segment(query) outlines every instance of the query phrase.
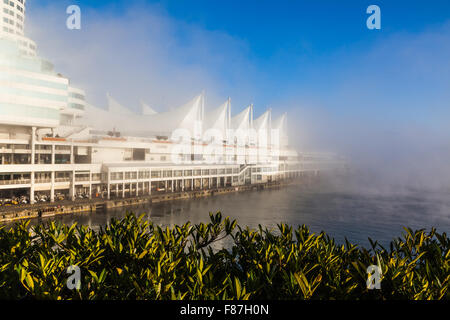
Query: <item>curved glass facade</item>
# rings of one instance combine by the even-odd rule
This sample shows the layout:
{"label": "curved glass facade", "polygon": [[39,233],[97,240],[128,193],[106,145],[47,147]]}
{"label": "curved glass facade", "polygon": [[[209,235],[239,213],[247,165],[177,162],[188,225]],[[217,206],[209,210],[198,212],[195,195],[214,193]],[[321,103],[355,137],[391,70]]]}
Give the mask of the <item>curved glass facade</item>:
{"label": "curved glass facade", "polygon": [[37,56],[35,51],[36,47],[33,41],[25,37],[23,30],[25,18],[25,0],[0,0],[0,124],[6,124],[54,128],[60,125],[70,124],[75,118],[82,115],[86,105],[83,91],[70,86],[68,79],[55,72],[52,63]]}

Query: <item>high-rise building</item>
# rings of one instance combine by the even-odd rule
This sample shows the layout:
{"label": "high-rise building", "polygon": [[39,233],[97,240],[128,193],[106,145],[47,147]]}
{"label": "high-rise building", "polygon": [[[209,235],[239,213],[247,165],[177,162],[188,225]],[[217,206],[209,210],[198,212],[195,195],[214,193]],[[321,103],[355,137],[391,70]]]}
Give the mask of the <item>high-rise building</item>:
{"label": "high-rise building", "polygon": [[26,55],[35,56],[36,54],[36,46],[35,42],[25,36],[24,32],[25,22],[26,0],[0,0],[0,38],[6,38],[15,41],[19,46],[21,53]]}
{"label": "high-rise building", "polygon": [[70,124],[83,113],[85,106],[84,91],[71,87],[69,79],[55,72],[52,63],[42,58],[37,54],[35,42],[24,35],[25,13],[25,0],[0,0],[0,18],[0,119],[0,123],[27,126],[54,128],[60,125]]}

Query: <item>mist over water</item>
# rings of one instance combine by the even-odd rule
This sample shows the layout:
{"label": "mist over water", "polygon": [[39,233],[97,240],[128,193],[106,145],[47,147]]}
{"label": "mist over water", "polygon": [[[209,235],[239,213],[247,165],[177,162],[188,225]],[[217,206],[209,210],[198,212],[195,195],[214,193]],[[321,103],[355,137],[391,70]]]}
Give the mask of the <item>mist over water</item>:
{"label": "mist over water", "polygon": [[[315,233],[323,231],[336,239],[338,243],[343,243],[345,238],[352,242],[369,248],[369,237],[385,246],[396,237],[400,237],[404,232],[403,227],[409,227],[415,230],[436,228],[438,232],[450,232],[450,198],[446,192],[399,189],[395,192],[391,190],[382,191],[369,188],[357,188],[353,176],[344,175],[334,176],[322,176],[319,183],[253,192],[229,194],[200,199],[155,204],[145,207],[120,208],[106,213],[78,214],[32,221],[32,224],[41,223],[54,219],[68,223],[75,222],[97,228],[104,225],[112,218],[123,218],[128,211],[138,214],[147,214],[147,218],[159,225],[166,226],[181,225],[188,221],[192,223],[209,222],[208,212],[221,211],[223,215],[236,219],[241,226],[255,228],[260,225],[276,230],[279,223],[286,223],[295,227],[305,224]],[[227,246],[222,242],[216,246]]]}

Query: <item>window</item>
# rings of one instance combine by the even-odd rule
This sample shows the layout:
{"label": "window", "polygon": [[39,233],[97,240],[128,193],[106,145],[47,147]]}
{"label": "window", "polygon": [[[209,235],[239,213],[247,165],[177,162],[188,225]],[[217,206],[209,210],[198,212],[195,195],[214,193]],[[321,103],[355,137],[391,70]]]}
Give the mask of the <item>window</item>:
{"label": "window", "polygon": [[181,170],[178,170],[174,171],[174,176],[177,177],[182,177],[183,175],[183,171]]}
{"label": "window", "polygon": [[76,93],[70,93],[70,96],[74,98],[80,99],[81,100],[85,100],[85,97],[83,95]]}
{"label": "window", "polygon": [[82,110],[84,110],[84,106],[76,103],[70,103],[69,106],[71,108]]}
{"label": "window", "polygon": [[161,171],[151,171],[151,177],[154,178],[160,178],[161,176]]}

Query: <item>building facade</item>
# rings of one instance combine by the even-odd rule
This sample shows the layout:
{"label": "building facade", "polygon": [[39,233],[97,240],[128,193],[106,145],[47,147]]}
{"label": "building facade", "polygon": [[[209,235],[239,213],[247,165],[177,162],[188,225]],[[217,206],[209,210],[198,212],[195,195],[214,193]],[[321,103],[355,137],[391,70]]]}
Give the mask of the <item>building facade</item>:
{"label": "building facade", "polygon": [[268,110],[257,119],[253,119],[253,106],[248,107],[232,118],[230,99],[216,109],[205,111],[205,95],[201,94],[185,105],[170,112],[159,113],[143,103],[141,115],[134,113],[108,96],[108,109],[97,108],[86,103],[85,92],[72,86],[69,79],[56,72],[51,63],[39,57],[36,50],[36,44],[24,34],[26,0],[0,0],[0,151],[0,204],[13,201],[17,203],[33,203],[44,201],[75,200],[79,198],[103,198],[107,199],[148,195],[155,193],[178,192],[263,183],[296,177],[304,172],[321,170],[326,167],[329,156],[299,153],[288,146],[286,114],[272,122],[272,111]]}

